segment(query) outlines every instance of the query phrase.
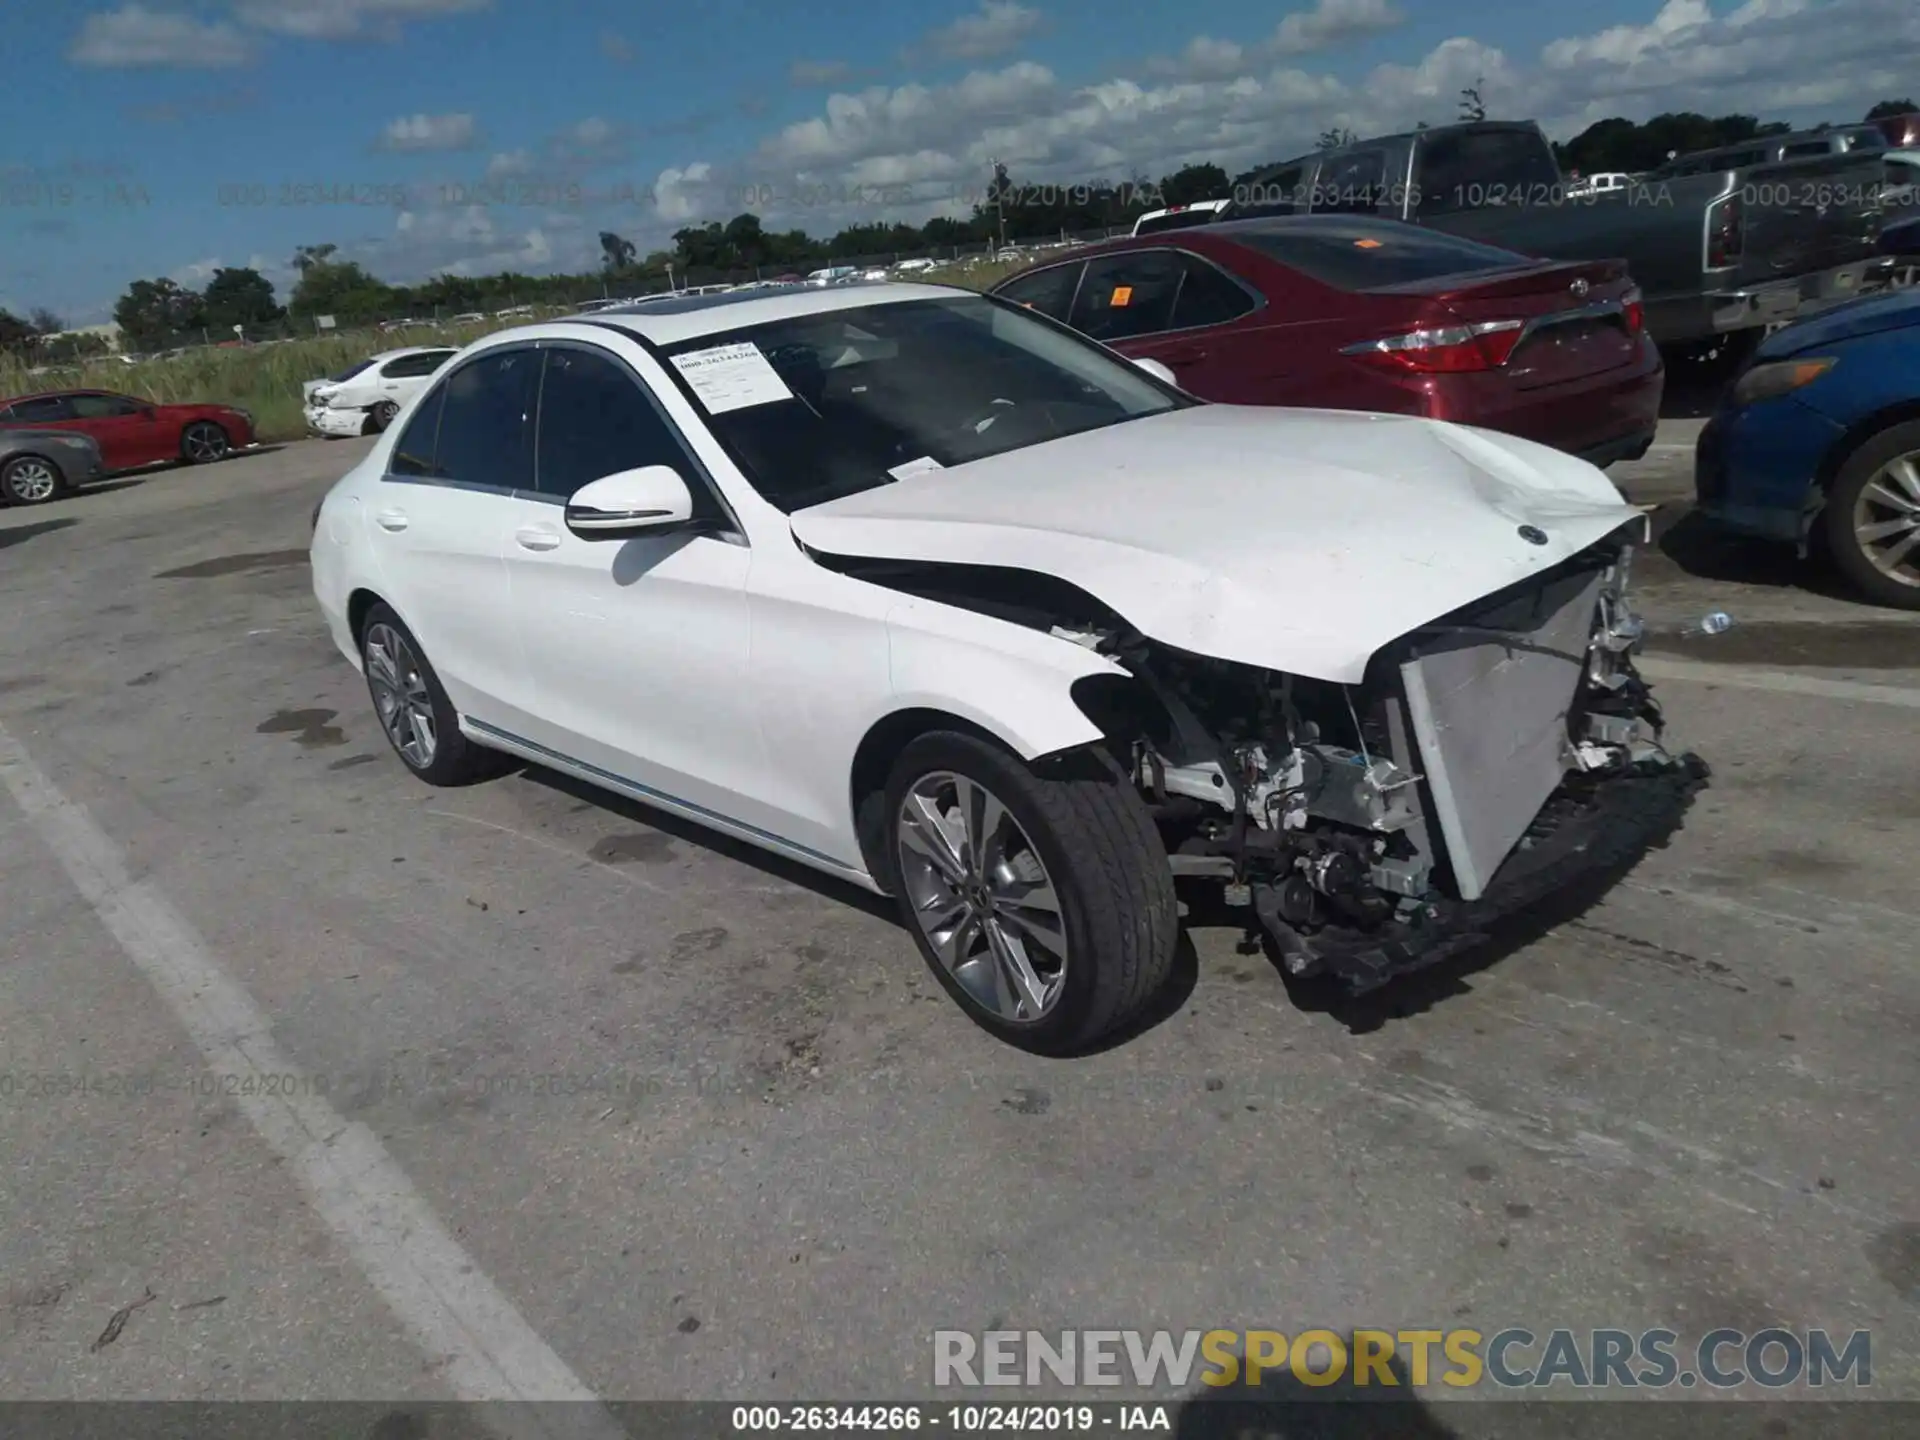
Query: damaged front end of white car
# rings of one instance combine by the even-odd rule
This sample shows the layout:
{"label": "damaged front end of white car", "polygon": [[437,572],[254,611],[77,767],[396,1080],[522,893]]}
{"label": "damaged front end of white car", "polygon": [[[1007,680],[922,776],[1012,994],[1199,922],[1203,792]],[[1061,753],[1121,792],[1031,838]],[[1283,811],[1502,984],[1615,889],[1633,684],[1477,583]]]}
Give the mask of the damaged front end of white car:
{"label": "damaged front end of white car", "polygon": [[1292,975],[1331,974],[1359,993],[1483,942],[1500,922],[1582,882],[1603,881],[1667,839],[1710,774],[1698,756],[1664,749],[1662,715],[1632,661],[1642,630],[1625,597],[1633,547],[1619,537],[1596,545],[1549,571],[1422,626],[1376,653],[1359,685],[1314,680],[1201,657],[1116,631],[1086,638],[1118,659],[1131,677],[1095,676],[1079,682],[1075,697],[1111,737],[1156,815],[1176,875],[1211,877],[1275,944]]}

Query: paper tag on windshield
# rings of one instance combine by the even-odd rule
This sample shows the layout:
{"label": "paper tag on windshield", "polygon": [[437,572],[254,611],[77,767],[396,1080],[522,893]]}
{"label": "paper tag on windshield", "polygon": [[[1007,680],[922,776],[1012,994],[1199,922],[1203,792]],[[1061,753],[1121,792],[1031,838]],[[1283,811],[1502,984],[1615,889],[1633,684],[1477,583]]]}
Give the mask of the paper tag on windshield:
{"label": "paper tag on windshield", "polygon": [[673,356],[674,365],[686,379],[709,413],[715,414],[792,399],[792,392],[754,343],[743,342]]}
{"label": "paper tag on windshield", "polygon": [[904,480],[916,475],[944,469],[942,465],[931,456],[924,456],[889,469],[888,474],[897,480]]}

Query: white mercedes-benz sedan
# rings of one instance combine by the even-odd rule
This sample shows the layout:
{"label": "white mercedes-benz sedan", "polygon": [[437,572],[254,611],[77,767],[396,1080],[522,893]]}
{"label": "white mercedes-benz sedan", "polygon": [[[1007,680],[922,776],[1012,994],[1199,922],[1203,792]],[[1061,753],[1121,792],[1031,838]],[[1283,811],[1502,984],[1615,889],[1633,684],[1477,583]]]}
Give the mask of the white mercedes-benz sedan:
{"label": "white mercedes-benz sedan", "polygon": [[491,772],[502,754],[562,771],[894,898],[931,970],[972,1018],[1006,1041],[1048,1053],[1078,1050],[1139,1018],[1167,979],[1179,935],[1176,884],[1201,888],[1267,939],[1285,970],[1365,990],[1487,938],[1494,924],[1615,875],[1676,829],[1707,767],[1662,747],[1660,715],[1632,661],[1641,630],[1624,597],[1630,557],[1646,523],[1596,467],[1527,441],[1439,422],[1358,413],[1203,405],[1165,376],[1010,303],[934,285],[861,284],[697,297],[516,328],[462,350],[315,512],[314,589],[338,646],[361,669],[399,759],[428,784],[459,784]]}

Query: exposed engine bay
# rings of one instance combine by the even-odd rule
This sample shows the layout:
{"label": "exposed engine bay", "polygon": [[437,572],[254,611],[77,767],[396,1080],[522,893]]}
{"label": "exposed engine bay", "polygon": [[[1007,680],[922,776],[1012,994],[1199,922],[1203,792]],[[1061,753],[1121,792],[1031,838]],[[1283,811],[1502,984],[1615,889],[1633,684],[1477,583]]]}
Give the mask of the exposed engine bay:
{"label": "exposed engine bay", "polygon": [[1672,830],[1709,773],[1701,760],[1664,749],[1662,715],[1632,663],[1643,629],[1626,600],[1633,549],[1624,532],[1534,577],[1414,631],[1374,655],[1361,685],[1342,685],[1189,654],[1143,637],[1082,593],[1039,577],[938,567],[847,566],[885,585],[1025,623],[1113,658],[1128,672],[1080,680],[1073,697],[1109,738],[1113,757],[1137,782],[1159,825],[1176,875],[1218,881],[1223,899],[1272,940],[1291,974],[1332,973],[1359,991],[1463,949],[1485,936],[1489,925],[1585,875],[1631,861]]}

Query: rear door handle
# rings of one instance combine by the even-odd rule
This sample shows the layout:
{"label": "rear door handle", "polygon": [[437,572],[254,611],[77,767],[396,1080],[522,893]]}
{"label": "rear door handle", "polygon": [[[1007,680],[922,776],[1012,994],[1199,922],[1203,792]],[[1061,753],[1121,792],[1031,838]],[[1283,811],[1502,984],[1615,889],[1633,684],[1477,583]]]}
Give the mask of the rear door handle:
{"label": "rear door handle", "polygon": [[409,522],[405,512],[398,510],[387,510],[378,513],[375,518],[377,523],[381,528],[390,532],[398,532],[406,529]]}
{"label": "rear door handle", "polygon": [[562,538],[558,531],[542,527],[523,527],[515,532],[515,539],[522,548],[538,552],[551,551],[560,545]]}

